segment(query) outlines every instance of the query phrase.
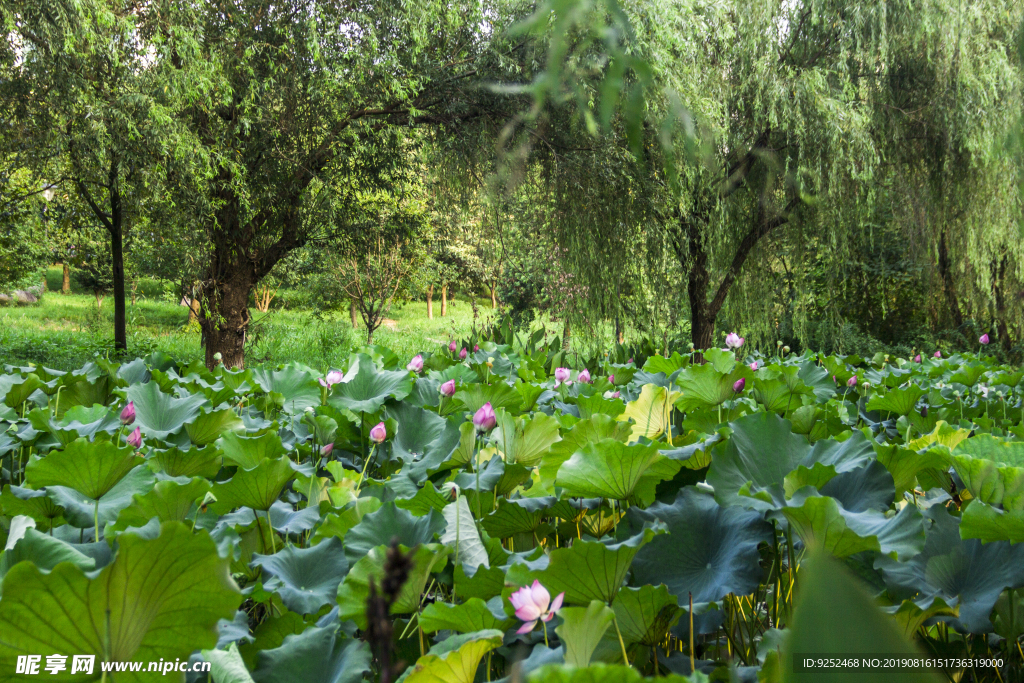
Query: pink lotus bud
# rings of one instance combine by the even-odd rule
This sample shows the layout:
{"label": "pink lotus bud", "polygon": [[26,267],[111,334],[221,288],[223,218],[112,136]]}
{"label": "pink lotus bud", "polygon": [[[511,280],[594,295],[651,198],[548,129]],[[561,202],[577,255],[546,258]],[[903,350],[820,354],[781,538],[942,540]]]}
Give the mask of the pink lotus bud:
{"label": "pink lotus bud", "polygon": [[555,369],[555,375],[556,385],[563,383],[568,382],[571,376],[571,372],[568,368],[560,367]]}
{"label": "pink lotus bud", "polygon": [[474,345],[473,350],[474,353],[478,352],[480,348],[479,345]]}
{"label": "pink lotus bud", "polygon": [[744,338],[738,336],[734,331],[726,335],[726,346],[731,349],[737,349],[741,347],[744,342]]}
{"label": "pink lotus bud", "polygon": [[978,341],[982,345],[987,345],[990,343],[990,339],[988,334],[987,333],[980,336]]}
{"label": "pink lotus bud", "polygon": [[447,482],[440,487],[439,491],[442,496],[453,501],[456,500],[460,491],[460,487],[453,482]]}
{"label": "pink lotus bud", "polygon": [[453,396],[456,390],[456,384],[454,379],[450,379],[439,386],[439,393],[446,397],[450,397]]}
{"label": "pink lotus bud", "polygon": [[141,432],[139,427],[136,427],[134,431],[127,437],[126,442],[129,445],[137,449],[141,447],[142,441]]}
{"label": "pink lotus bud", "polygon": [[387,437],[387,432],[385,424],[382,420],[370,430],[369,437],[372,442],[378,444],[383,442]]}
{"label": "pink lotus bud", "polygon": [[563,604],[564,592],[559,594],[552,603],[549,592],[536,579],[532,585],[524,587],[510,595],[509,599],[515,610],[516,617],[525,622],[516,632],[522,634],[530,632],[536,625],[538,620],[550,621]]}
{"label": "pink lotus bud", "polygon": [[615,381],[615,376],[616,375],[612,374],[608,376],[608,382],[614,385]]}
{"label": "pink lotus bud", "polygon": [[319,381],[321,386],[329,388],[335,384],[340,383],[344,377],[344,375],[341,371],[333,370],[326,374],[326,380],[322,378]]}
{"label": "pink lotus bud", "polygon": [[621,394],[621,392],[620,391],[616,391],[611,394],[610,398],[614,398],[616,399],[620,398]]}
{"label": "pink lotus bud", "polygon": [[456,351],[458,347],[455,340],[451,340],[448,346],[449,351],[453,353],[456,352]]}
{"label": "pink lotus bud", "polygon": [[577,381],[584,383],[591,383],[591,376],[588,370],[584,368],[577,376]]}
{"label": "pink lotus bud", "polygon": [[933,358],[940,359],[942,358],[942,355],[940,351],[936,351],[933,355]]}
{"label": "pink lotus bud", "polygon": [[736,381],[733,385],[733,389],[734,393],[738,393],[742,392],[745,386],[745,378],[741,378]]}
{"label": "pink lotus bud", "polygon": [[473,422],[478,432],[486,432],[491,430],[496,424],[496,414],[490,402],[487,402],[473,415]]}
{"label": "pink lotus bud", "polygon": [[922,359],[920,354],[919,354],[914,357],[914,362],[919,363],[923,362],[922,361]]}
{"label": "pink lotus bud", "polygon": [[418,354],[414,357],[410,361],[407,366],[407,370],[417,373],[421,372],[424,364],[422,356]]}
{"label": "pink lotus bud", "polygon": [[852,388],[856,386],[858,380],[857,375],[853,375],[852,377],[847,380],[847,386]]}
{"label": "pink lotus bud", "polygon": [[467,356],[467,351],[465,347],[464,347],[459,351],[459,356],[460,360],[465,360]]}
{"label": "pink lotus bud", "polygon": [[325,445],[320,449],[320,455],[323,457],[329,457],[332,452],[334,448],[334,443],[329,443]]}
{"label": "pink lotus bud", "polygon": [[753,370],[758,370],[758,365],[757,361],[755,361],[751,363],[749,367]]}
{"label": "pink lotus bud", "polygon": [[632,357],[627,360],[627,363],[631,363],[630,364],[634,362],[634,360]]}
{"label": "pink lotus bud", "polygon": [[130,425],[135,421],[136,415],[133,401],[129,402],[123,409],[120,414],[120,420],[123,425]]}

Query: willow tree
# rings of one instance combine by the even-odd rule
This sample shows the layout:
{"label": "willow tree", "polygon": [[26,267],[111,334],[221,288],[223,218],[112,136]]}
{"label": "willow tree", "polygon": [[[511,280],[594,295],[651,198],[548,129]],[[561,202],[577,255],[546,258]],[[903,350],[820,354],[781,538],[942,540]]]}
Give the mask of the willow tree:
{"label": "willow tree", "polygon": [[440,135],[461,135],[464,128],[486,120],[505,100],[479,87],[477,82],[501,57],[491,51],[491,44],[502,32],[496,24],[507,12],[491,6],[468,4],[453,12],[449,3],[435,1],[408,3],[394,0],[360,5],[329,0],[218,0],[207,3],[170,2],[170,11],[193,15],[194,53],[173,55],[187,70],[198,64],[192,105],[182,111],[178,119],[189,130],[205,172],[181,179],[178,205],[195,217],[208,242],[208,259],[202,283],[202,321],[208,365],[219,355],[227,366],[242,366],[249,318],[248,299],[255,285],[285,256],[310,241],[329,241],[346,230],[343,209],[329,222],[308,219],[327,193],[333,206],[343,206],[347,194],[388,190],[388,177],[411,162],[410,127],[434,127]]}

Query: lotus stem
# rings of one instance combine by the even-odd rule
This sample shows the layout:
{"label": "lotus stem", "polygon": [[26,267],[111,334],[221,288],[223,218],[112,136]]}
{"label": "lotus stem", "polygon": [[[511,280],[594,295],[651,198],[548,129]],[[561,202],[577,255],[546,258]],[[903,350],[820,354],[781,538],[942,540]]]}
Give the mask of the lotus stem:
{"label": "lotus stem", "polygon": [[[617,617],[613,617],[613,622],[615,626],[623,657],[625,665],[630,667],[630,665],[627,653],[618,623],[617,622]],[[545,627],[545,636],[546,634],[546,625]]]}
{"label": "lotus stem", "polygon": [[363,480],[369,464],[375,454],[376,448],[376,443],[371,450],[370,455],[365,458],[363,469],[360,474],[356,489],[357,493],[360,491]]}

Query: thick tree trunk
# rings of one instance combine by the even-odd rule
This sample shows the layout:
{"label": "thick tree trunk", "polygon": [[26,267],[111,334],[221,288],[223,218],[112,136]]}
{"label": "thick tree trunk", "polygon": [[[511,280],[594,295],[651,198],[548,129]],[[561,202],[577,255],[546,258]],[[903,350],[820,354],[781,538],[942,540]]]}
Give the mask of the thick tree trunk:
{"label": "thick tree trunk", "polygon": [[955,327],[959,328],[964,324],[963,315],[959,305],[947,246],[946,234],[944,230],[940,236],[938,254],[938,269],[942,282],[943,292],[945,296],[948,310],[952,318]]}
{"label": "thick tree trunk", "polygon": [[1003,256],[996,271],[993,285],[993,289],[995,301],[996,325],[996,329],[999,336],[999,342],[1006,353],[1009,353],[1013,345],[1006,319],[1007,317],[1007,310],[1004,291],[1005,283],[1005,273],[1007,266],[1007,257]]}
{"label": "thick tree trunk", "polygon": [[427,309],[427,315],[428,319],[433,319],[433,302],[434,286],[432,283],[427,289],[426,297]]}
{"label": "thick tree trunk", "polygon": [[498,308],[496,294],[497,281],[493,281],[490,285],[490,294],[492,310],[497,309]]}
{"label": "thick tree trunk", "polygon": [[205,339],[205,361],[208,368],[213,369],[218,363],[216,354],[220,354],[220,363],[229,368],[244,368],[244,349],[250,317],[248,306],[250,295],[255,285],[255,272],[245,264],[238,264],[235,268],[225,269],[228,278],[218,281],[210,279],[204,291],[203,314],[200,319]]}
{"label": "thick tree trunk", "polygon": [[350,315],[350,320],[352,328],[355,329],[359,326],[358,325],[357,306],[355,300],[350,300],[350,305],[349,309]]}
{"label": "thick tree trunk", "polygon": [[67,295],[71,293],[70,282],[70,266],[65,262],[62,264],[63,276],[61,294]]}
{"label": "thick tree trunk", "polygon": [[448,310],[448,284],[442,284],[441,291],[442,300],[441,311],[441,317],[446,317]]}
{"label": "thick tree trunk", "polygon": [[687,289],[691,315],[691,340],[695,349],[702,350],[710,348],[712,344],[716,314],[712,314],[708,300],[708,292],[710,275],[704,237],[700,226],[696,220],[690,220],[687,226],[687,240],[690,260],[688,272]]}
{"label": "thick tree trunk", "polygon": [[127,351],[126,330],[126,298],[123,253],[123,213],[120,194],[116,184],[116,178],[112,178],[111,197],[111,247],[114,305],[114,334],[115,350]]}

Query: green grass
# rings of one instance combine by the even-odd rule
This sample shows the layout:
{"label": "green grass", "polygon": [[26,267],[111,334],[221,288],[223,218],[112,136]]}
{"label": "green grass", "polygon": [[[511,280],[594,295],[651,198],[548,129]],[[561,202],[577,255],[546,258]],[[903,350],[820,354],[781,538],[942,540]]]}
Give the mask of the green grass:
{"label": "green grass", "polygon": [[[52,267],[47,274],[49,290],[38,305],[0,308],[0,363],[20,366],[31,362],[62,370],[78,368],[98,355],[112,354],[113,297],[105,298],[98,312],[94,296],[82,294],[60,295],[61,269]],[[365,343],[365,328],[352,329],[347,312],[328,320],[318,320],[307,310],[290,308],[284,296],[285,308],[273,308],[265,314],[252,309],[253,323],[247,355],[247,364],[298,361],[322,370],[340,365],[353,348]],[[129,346],[128,357],[143,356],[158,350],[186,363],[204,357],[198,326],[187,326],[187,309],[161,296],[159,283],[143,281],[136,303],[127,307]],[[446,318],[437,317],[441,306],[435,301],[435,319],[426,319],[426,302],[412,302],[392,308],[389,322],[375,333],[374,342],[388,347],[401,356],[411,356],[420,351],[433,349],[453,338],[466,336],[474,324],[472,304],[465,300],[453,300]],[[494,317],[487,299],[478,300],[478,328]]]}

